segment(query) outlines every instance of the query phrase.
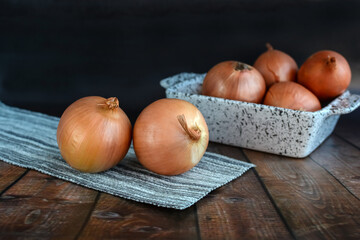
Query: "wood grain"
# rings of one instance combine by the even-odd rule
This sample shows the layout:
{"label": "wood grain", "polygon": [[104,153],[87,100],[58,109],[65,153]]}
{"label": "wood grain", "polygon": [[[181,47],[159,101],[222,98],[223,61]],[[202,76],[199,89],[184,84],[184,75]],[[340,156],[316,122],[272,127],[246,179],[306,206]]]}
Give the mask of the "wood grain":
{"label": "wood grain", "polygon": [[0,236],[5,239],[10,239],[14,238],[23,239],[47,239],[51,238],[62,239],[73,239],[78,233],[92,208],[94,202],[96,198],[97,192],[83,187],[60,180],[40,173],[36,171],[29,171],[28,173],[0,197]]}
{"label": "wood grain", "polygon": [[[252,169],[241,177],[226,185],[216,190],[211,193],[197,204],[197,210],[199,222],[199,226],[202,239],[293,239],[284,223],[271,202]],[[208,150],[213,151],[244,161],[247,161],[239,148],[230,147],[218,144],[211,144]]]}
{"label": "wood grain", "polygon": [[165,239],[341,239],[360,239],[360,202],[359,198],[360,146],[358,134],[358,115],[350,116],[340,120],[335,132],[309,157],[304,159],[294,159],[213,143],[209,144],[209,151],[215,152],[244,161],[250,161],[258,166],[237,179],[212,192],[194,206],[182,211],[157,207],[104,194],[42,174],[38,172],[10,165],[0,161],[0,216],[0,239]]}
{"label": "wood grain", "polygon": [[311,159],[320,165],[343,185],[353,194],[360,200],[360,149],[357,148],[338,137],[334,135],[332,135],[316,150],[310,155]]}
{"label": "wood grain", "polygon": [[248,150],[244,150],[244,152],[251,162],[257,165],[257,171],[267,189],[296,238],[301,239],[360,239],[360,230],[359,226],[360,220],[360,201],[350,193],[331,175],[323,168],[309,158],[303,159],[294,159]]}
{"label": "wood grain", "polygon": [[4,191],[10,186],[18,179],[27,171],[25,168],[23,168],[8,164],[2,161],[0,161],[0,196],[3,191]]}
{"label": "wood grain", "polygon": [[103,193],[100,197],[89,221],[78,239],[155,239],[198,239],[198,233],[194,206],[184,210],[178,210],[163,208],[124,199]]}

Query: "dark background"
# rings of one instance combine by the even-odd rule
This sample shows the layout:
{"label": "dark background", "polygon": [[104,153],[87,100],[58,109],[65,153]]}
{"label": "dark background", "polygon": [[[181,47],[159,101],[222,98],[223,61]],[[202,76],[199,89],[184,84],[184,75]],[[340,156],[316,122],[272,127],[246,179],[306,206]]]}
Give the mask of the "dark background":
{"label": "dark background", "polygon": [[[335,1],[275,0],[271,1],[231,0],[185,0],[179,1],[151,0],[51,0],[0,0],[0,100],[7,104],[55,115],[60,116],[67,106],[81,97],[95,95],[106,97],[115,96],[119,98],[121,107],[128,115],[133,123],[142,109],[156,99],[165,97],[165,93],[159,84],[160,79],[182,72],[205,72],[218,62],[225,60],[237,60],[251,64],[265,49],[265,43],[270,42],[274,47],[290,54],[300,65],[310,55],[318,50],[331,49],[339,52],[347,58],[353,70],[359,69],[360,55],[360,1]],[[353,82],[357,80],[353,72]]]}

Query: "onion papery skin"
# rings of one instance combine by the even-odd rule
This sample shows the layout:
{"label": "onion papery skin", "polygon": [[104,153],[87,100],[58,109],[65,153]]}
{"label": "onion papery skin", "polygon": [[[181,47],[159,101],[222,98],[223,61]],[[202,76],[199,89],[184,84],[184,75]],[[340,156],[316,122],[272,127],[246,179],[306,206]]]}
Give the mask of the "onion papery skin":
{"label": "onion papery skin", "polygon": [[[143,110],[138,117],[134,125],[133,138],[133,142],[135,153],[140,163],[147,169],[158,174],[165,175],[176,175],[184,173],[194,167],[201,159],[207,148],[209,140],[209,133],[207,125],[203,116],[199,110],[192,104],[186,101],[178,99],[161,99],[152,103]],[[179,122],[181,115],[185,118],[188,128],[194,130],[198,130],[197,139],[192,139]]]}
{"label": "onion papery skin", "polygon": [[273,106],[296,110],[306,111],[313,112],[321,109],[321,104],[317,97],[310,91],[301,85],[295,82],[282,82],[273,84],[267,92],[263,104]]}
{"label": "onion papery skin", "polygon": [[256,103],[261,103],[263,99],[266,89],[265,81],[262,75],[253,67],[244,63],[233,61],[225,61],[216,65],[209,70],[204,79],[202,87],[202,94],[204,95],[240,101]]}
{"label": "onion papery skin", "polygon": [[296,75],[297,77],[298,66],[294,59],[289,55],[281,51],[274,49],[269,43],[267,46],[268,50],[260,55],[256,60],[253,66],[262,74],[265,80],[268,89],[272,84],[279,82],[296,81]]}
{"label": "onion papery skin", "polygon": [[[107,170],[119,163],[125,156],[129,149],[131,141],[132,129],[131,122],[125,113],[119,108],[117,98],[111,98],[107,99],[96,96],[91,96],[82,98],[74,102],[66,109],[61,117],[57,130],[57,140],[61,155],[70,166],[80,171],[93,173]],[[113,100],[109,104],[109,99]]]}
{"label": "onion papery skin", "polygon": [[315,53],[308,58],[303,64],[300,68],[297,78],[299,83],[303,85],[311,91],[318,97],[320,101],[329,101],[333,99],[343,93],[348,87],[351,81],[351,70],[349,65],[346,59],[340,54],[334,51],[328,50],[324,50]]}

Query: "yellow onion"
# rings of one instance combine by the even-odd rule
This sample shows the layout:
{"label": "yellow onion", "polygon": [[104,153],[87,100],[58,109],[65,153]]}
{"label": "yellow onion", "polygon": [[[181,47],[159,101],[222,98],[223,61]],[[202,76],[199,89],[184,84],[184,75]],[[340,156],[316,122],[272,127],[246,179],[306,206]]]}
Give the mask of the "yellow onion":
{"label": "yellow onion", "polygon": [[216,65],[209,70],[204,79],[202,89],[202,94],[210,96],[228,99],[241,101],[257,103],[261,103],[266,90],[265,82],[261,74],[253,67],[244,63],[239,62],[235,61],[225,61]]}
{"label": "yellow onion", "polygon": [[127,116],[119,107],[119,103],[118,99],[114,97],[106,99],[101,97],[93,96],[82,98],[74,102],[65,110],[60,120],[57,131],[57,140],[61,155],[70,166],[83,172],[99,172],[107,170],[119,163],[125,156],[130,146],[131,141],[132,127],[130,121]]}
{"label": "yellow onion", "polygon": [[281,51],[274,49],[268,42],[266,45],[268,50],[260,55],[255,62],[253,66],[262,74],[266,82],[267,88],[268,88],[273,84],[279,82],[292,81],[296,81],[296,75],[298,70],[298,66],[293,58],[287,54]]}
{"label": "yellow onion", "polygon": [[153,172],[164,175],[177,175],[185,172],[191,169],[200,161],[208,146],[209,136],[208,128],[204,118],[200,111],[192,104],[186,101],[178,99],[160,99],[147,106],[140,114],[137,119],[134,126],[133,137],[134,150],[139,161],[144,167]]}
{"label": "yellow onion", "polygon": [[303,64],[300,68],[298,75],[298,82],[306,87],[310,90],[322,101],[327,101],[331,100],[341,94],[346,90],[349,85],[351,81],[351,70],[349,65],[346,59],[340,54],[334,51],[328,50],[322,50],[324,51],[319,51],[310,56]]}
{"label": "yellow onion", "polygon": [[282,82],[273,84],[267,92],[263,104],[267,105],[285,108],[296,110],[307,111],[313,112],[321,109],[321,104],[317,97],[310,91],[303,86],[295,82]]}

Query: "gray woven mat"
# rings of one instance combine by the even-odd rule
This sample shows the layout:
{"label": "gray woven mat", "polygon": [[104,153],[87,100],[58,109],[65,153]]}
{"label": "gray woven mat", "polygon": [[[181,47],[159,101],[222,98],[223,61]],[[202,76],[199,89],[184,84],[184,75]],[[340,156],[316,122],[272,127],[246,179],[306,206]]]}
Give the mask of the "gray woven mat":
{"label": "gray woven mat", "polygon": [[31,169],[90,188],[128,199],[164,207],[179,209],[184,209],[194,204],[213,190],[240,176],[254,165],[213,153],[206,152],[198,165],[186,173],[176,176],[163,176],[155,174],[143,168],[137,160],[133,148],[130,149],[126,157],[115,167],[105,172],[95,174],[83,173],[71,168],[62,158],[57,146],[56,133],[59,118],[8,106],[0,102],[0,159],[11,164]]}

